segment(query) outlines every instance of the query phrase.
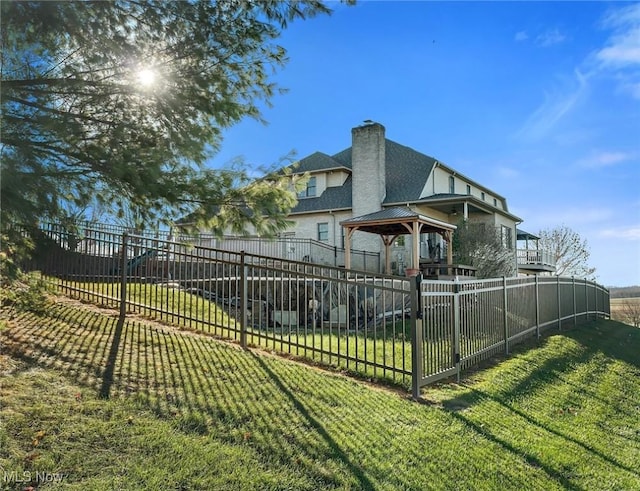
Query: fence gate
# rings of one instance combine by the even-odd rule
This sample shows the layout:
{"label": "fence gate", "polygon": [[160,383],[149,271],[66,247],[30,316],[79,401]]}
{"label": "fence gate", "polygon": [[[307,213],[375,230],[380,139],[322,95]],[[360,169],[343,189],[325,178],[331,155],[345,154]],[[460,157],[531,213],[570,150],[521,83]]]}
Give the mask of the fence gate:
{"label": "fence gate", "polygon": [[414,397],[418,397],[421,387],[433,382],[459,373],[460,359],[459,347],[460,327],[459,319],[460,311],[459,304],[460,298],[457,294],[458,283],[435,281],[423,281],[420,274],[416,278],[416,298],[414,302],[416,314],[416,321],[414,338],[413,379],[412,390]]}

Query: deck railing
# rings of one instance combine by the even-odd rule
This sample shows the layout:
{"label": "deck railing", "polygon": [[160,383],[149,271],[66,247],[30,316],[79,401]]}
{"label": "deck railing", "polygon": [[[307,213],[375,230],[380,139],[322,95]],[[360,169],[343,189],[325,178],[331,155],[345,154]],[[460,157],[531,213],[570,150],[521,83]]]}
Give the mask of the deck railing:
{"label": "deck railing", "polygon": [[556,264],[555,258],[549,251],[536,249],[517,249],[517,259],[518,265],[535,265],[546,266],[555,268]]}
{"label": "deck railing", "polygon": [[[286,236],[270,238],[245,236],[219,236],[209,233],[189,234],[163,229],[149,230],[112,224],[82,222],[73,227],[73,231],[56,224],[43,224],[43,228],[53,235],[60,234],[60,230],[64,229],[63,240],[78,241],[79,246],[84,238],[84,243],[91,242],[93,236],[108,234],[119,236],[125,233],[135,236],[148,237],[173,243],[186,244],[199,247],[236,252],[244,251],[249,254],[294,261],[299,261],[329,266],[344,267],[345,261],[345,250],[313,239]],[[352,249],[351,254],[352,268],[364,271],[381,272],[381,253]]]}

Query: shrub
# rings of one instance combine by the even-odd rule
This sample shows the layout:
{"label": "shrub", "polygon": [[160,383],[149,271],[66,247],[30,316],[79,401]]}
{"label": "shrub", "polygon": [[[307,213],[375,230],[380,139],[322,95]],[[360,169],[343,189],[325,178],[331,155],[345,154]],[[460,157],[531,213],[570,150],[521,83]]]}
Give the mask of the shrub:
{"label": "shrub", "polygon": [[51,292],[51,286],[48,282],[39,272],[25,273],[18,272],[14,278],[3,277],[0,289],[0,301],[3,307],[8,307],[20,311],[28,311],[36,313],[44,313],[51,304],[48,294]]}

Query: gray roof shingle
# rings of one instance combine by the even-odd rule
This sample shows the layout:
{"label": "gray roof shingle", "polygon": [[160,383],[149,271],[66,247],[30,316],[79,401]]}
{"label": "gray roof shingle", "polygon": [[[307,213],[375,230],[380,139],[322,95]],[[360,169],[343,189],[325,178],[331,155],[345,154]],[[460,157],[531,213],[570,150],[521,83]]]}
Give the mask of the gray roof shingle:
{"label": "gray roof shingle", "polygon": [[420,217],[419,213],[405,207],[393,207],[367,214],[362,216],[351,218],[340,223],[356,223],[364,221],[386,220],[395,219],[413,218]]}
{"label": "gray roof shingle", "polygon": [[297,205],[292,209],[292,213],[301,213],[342,209],[350,209],[352,206],[352,179],[350,175],[341,187],[329,187],[318,197],[299,199]]}
{"label": "gray roof shingle", "polygon": [[407,202],[418,200],[426,182],[435,165],[436,160],[412,149],[389,140],[386,140],[385,156],[386,164],[386,196],[384,204]]}
{"label": "gray roof shingle", "polygon": [[[425,184],[435,165],[436,160],[419,152],[390,140],[385,138],[386,193],[386,198],[383,204],[410,202],[418,200]],[[327,188],[322,195],[316,198],[301,199],[298,205],[294,208],[293,213],[317,211],[340,208],[351,208],[351,177],[349,177],[341,188]],[[352,166],[352,149],[350,147],[334,155],[330,156],[320,152],[316,152],[302,159],[293,171],[297,173],[317,171],[342,167],[351,170]]]}
{"label": "gray roof shingle", "polygon": [[328,155],[321,152],[315,152],[299,161],[297,166],[292,170],[296,173],[312,172],[322,170],[344,167],[341,163],[338,162]]}

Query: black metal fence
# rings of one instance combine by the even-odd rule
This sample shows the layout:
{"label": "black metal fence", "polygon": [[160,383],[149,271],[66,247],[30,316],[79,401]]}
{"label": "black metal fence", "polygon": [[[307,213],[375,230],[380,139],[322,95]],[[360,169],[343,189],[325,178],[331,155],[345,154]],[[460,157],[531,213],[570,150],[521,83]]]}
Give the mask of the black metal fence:
{"label": "black metal fence", "polygon": [[306,359],[363,376],[385,380],[410,388],[417,398],[423,385],[456,374],[497,353],[508,353],[512,344],[552,327],[561,328],[610,314],[608,291],[594,282],[554,277],[538,277],[464,281],[432,281],[379,274],[249,253],[204,247],[202,243],[184,242],[158,234],[152,237],[84,227],[81,234],[69,232],[56,224],[44,226],[34,260],[29,266],[51,278],[62,292],[78,299],[120,309],[123,315],[135,315],[237,341],[243,346],[254,346]]}

